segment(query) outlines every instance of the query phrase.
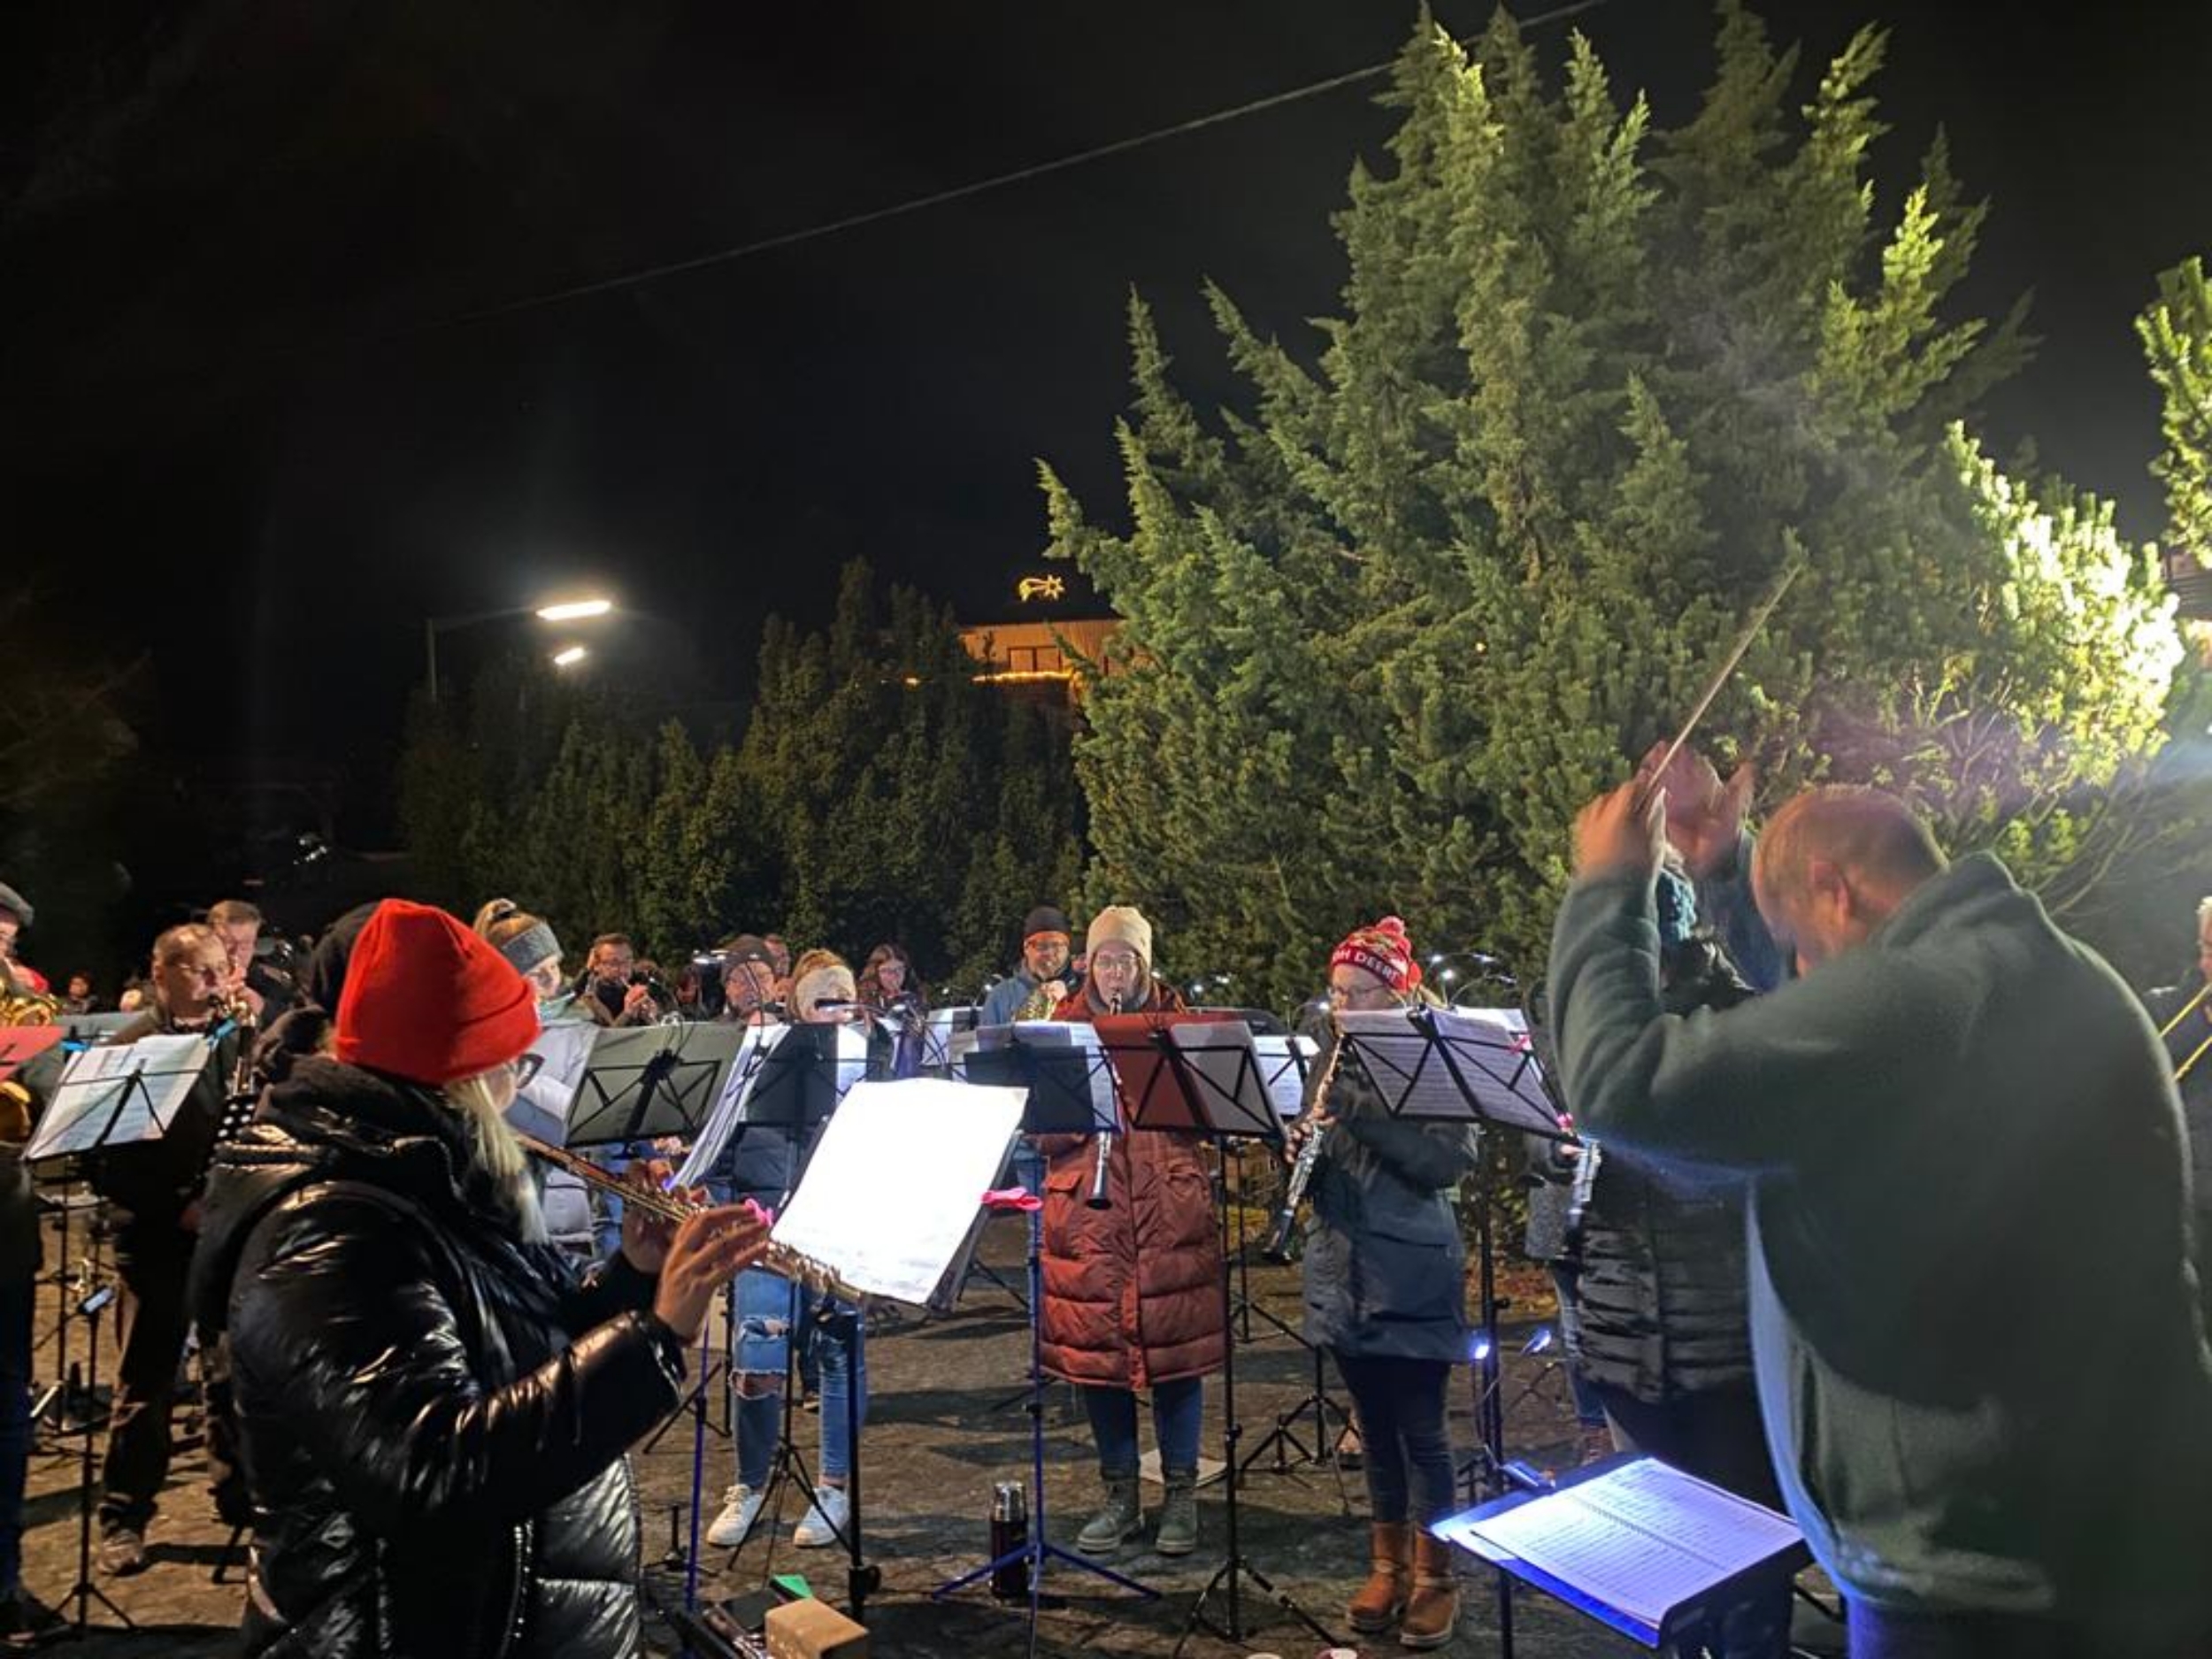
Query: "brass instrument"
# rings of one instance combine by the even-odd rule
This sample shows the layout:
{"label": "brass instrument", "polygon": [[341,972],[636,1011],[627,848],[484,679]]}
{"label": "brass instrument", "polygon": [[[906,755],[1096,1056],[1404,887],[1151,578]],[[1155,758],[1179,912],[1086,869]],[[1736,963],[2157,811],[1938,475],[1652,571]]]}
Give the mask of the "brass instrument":
{"label": "brass instrument", "polygon": [[[1114,1132],[1108,1130],[1098,1134],[1091,1189],[1086,1200],[1087,1207],[1093,1210],[1110,1209],[1109,1182],[1110,1164],[1115,1140]],[[1109,1014],[1118,1014],[1121,1010],[1121,998],[1116,995],[1110,1001]]]}
{"label": "brass instrument", "polygon": [[2169,1037],[2193,1013],[2201,1008],[2208,996],[2212,996],[2212,979],[2208,979],[2159,1030],[2161,1039]]}
{"label": "brass instrument", "polygon": [[1305,1132],[1287,1177],[1282,1200],[1274,1217],[1262,1255],[1270,1262],[1285,1264],[1291,1260],[1290,1243],[1295,1229],[1298,1213],[1321,1157],[1325,1133],[1312,1126],[1314,1120],[1326,1113],[1328,1097],[1346,1046],[1342,1033],[1336,1030],[1333,1013],[1331,1024],[1335,1041],[1314,1092],[1311,1103],[1291,1133]]}
{"label": "brass instrument", "polygon": [[[679,1224],[706,1208],[657,1188],[640,1185],[609,1171],[574,1153],[518,1131],[513,1133],[525,1151],[572,1175],[588,1186],[613,1195],[658,1217]],[[846,1282],[828,1265],[772,1240],[756,1265],[818,1294],[857,1303],[870,1294]]]}

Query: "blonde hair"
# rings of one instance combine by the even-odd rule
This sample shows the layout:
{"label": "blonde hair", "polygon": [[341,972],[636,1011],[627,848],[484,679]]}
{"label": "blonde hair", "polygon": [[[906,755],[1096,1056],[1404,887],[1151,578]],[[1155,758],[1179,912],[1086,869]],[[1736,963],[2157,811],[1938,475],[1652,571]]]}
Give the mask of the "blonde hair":
{"label": "blonde hair", "polygon": [[511,1126],[490,1079],[499,1068],[446,1083],[442,1092],[443,1101],[465,1124],[476,1163],[492,1178],[498,1190],[507,1195],[526,1240],[542,1241],[547,1234],[526,1155]]}

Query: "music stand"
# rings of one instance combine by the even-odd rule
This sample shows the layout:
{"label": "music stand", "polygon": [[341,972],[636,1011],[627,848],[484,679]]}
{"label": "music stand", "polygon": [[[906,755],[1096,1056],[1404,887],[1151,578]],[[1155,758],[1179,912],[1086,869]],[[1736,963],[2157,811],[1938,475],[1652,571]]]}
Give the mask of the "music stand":
{"label": "music stand", "polygon": [[[1524,1018],[1517,1010],[1414,1009],[1339,1012],[1337,1018],[1348,1058],[1358,1063],[1382,1095],[1388,1113],[1408,1120],[1454,1122],[1560,1141],[1566,1136],[1548,1101]],[[1511,1489],[1504,1452],[1502,1371],[1495,1277],[1494,1194],[1487,1147],[1481,1149],[1477,1203],[1480,1336],[1473,1353],[1479,1451],[1470,1468],[1471,1486],[1487,1486],[1494,1496]],[[1500,1570],[1496,1613],[1502,1659],[1513,1659],[1512,1576]]]}
{"label": "music stand", "polygon": [[[1241,1428],[1236,1411],[1232,1270],[1227,1246],[1227,1162],[1231,1140],[1256,1138],[1279,1143],[1282,1129],[1260,1069],[1251,1028],[1234,1015],[1210,1012],[1100,1016],[1095,1023],[1130,1131],[1137,1133],[1176,1131],[1203,1135],[1213,1141],[1217,1154],[1216,1195],[1223,1239],[1219,1293],[1224,1339],[1223,1389],[1226,1557],[1194,1600],[1176,1651],[1202,1626],[1222,1640],[1240,1644],[1247,1636],[1240,1581],[1246,1578],[1328,1646],[1337,1645],[1337,1638],[1242,1555],[1240,1532]],[[1206,1609],[1217,1587],[1225,1590],[1226,1623],[1216,1623]]]}
{"label": "music stand", "polygon": [[[991,1048],[978,1047],[965,1056],[964,1068],[969,1081],[1025,1088],[1026,1092],[1020,1130],[1025,1138],[1051,1134],[1088,1135],[1117,1130],[1119,1116],[1110,1111],[1102,1119],[1092,1090],[1093,1064],[1083,1048],[1066,1041],[1021,1039],[1022,1026],[985,1028],[997,1034]],[[1027,1269],[1031,1363],[1025,1409],[1032,1422],[1031,1486],[1026,1534],[1022,1545],[932,1589],[931,1599],[941,1601],[1018,1562],[1026,1564],[1029,1592],[1027,1653],[1034,1659],[1044,1571],[1053,1560],[1067,1563],[1148,1599],[1157,1599],[1159,1592],[1053,1542],[1048,1535],[1044,1466],[1044,1402],[1048,1382],[1041,1363],[1041,1201],[1027,1207]]]}
{"label": "music stand", "polygon": [[566,1104],[565,1145],[571,1149],[672,1136],[695,1137],[720,1097],[731,1065],[737,1056],[744,1028],[705,1022],[598,1029],[575,1092]]}
{"label": "music stand", "polygon": [[[790,1183],[776,1207],[780,1214],[798,1187],[818,1133],[865,1068],[865,1039],[856,1028],[840,1024],[804,1024],[757,1027],[757,1062],[733,1102],[729,1133],[770,1131],[791,1135],[800,1147]],[[819,1509],[819,1489],[808,1471],[794,1436],[799,1364],[801,1286],[790,1285],[786,1332],[786,1372],[778,1439],[760,1508],[771,1519],[770,1571],[773,1563],[772,1527],[780,1521],[784,1484],[795,1483],[810,1507]],[[880,1571],[864,1559],[860,1506],[860,1438],[858,1431],[857,1347],[862,1335],[856,1328],[843,1336],[849,1342],[847,1424],[853,1465],[848,1472],[849,1522],[840,1533],[848,1553],[848,1601],[856,1619],[863,1618],[867,1597],[880,1585]],[[695,1605],[700,1485],[695,1459],[690,1580],[687,1605]],[[841,1313],[830,1299],[823,1298],[814,1317],[825,1329],[848,1317],[857,1325],[862,1312]]]}
{"label": "music stand", "polygon": [[[175,1120],[215,1051],[199,1034],[152,1035],[122,1047],[86,1048],[71,1058],[53,1090],[23,1156],[27,1163],[86,1153],[109,1146],[141,1143],[160,1139]],[[91,1572],[92,1492],[96,1478],[92,1440],[106,1425],[87,1412],[81,1432],[78,1579],[62,1600],[77,1603],[73,1624],[80,1635],[88,1627],[91,1601],[96,1600],[127,1628],[136,1628],[134,1621],[94,1583]],[[74,1310],[88,1323],[87,1402],[96,1394],[99,1316],[114,1297],[113,1286],[101,1285],[81,1299]]]}
{"label": "music stand", "polygon": [[1647,1648],[1686,1653],[1720,1650],[1726,1616],[1764,1589],[1786,1617],[1788,1580],[1812,1559],[1801,1532],[1786,1517],[1647,1456],[1631,1453],[1575,1470],[1552,1484],[1518,1490],[1440,1522],[1432,1532]]}

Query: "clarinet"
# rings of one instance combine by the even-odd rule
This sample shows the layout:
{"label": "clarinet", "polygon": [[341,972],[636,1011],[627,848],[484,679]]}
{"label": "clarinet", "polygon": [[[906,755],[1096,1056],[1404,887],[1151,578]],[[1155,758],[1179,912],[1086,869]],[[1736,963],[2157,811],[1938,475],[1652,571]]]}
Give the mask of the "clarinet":
{"label": "clarinet", "polygon": [[[1100,1132],[1097,1138],[1093,1179],[1086,1202],[1087,1208],[1101,1210],[1110,1208],[1109,1184],[1110,1165],[1116,1136],[1112,1130]],[[1118,1015],[1121,1010],[1121,999],[1118,995],[1110,999],[1108,1013]]]}
{"label": "clarinet", "polygon": [[[1304,1197],[1321,1159],[1325,1133],[1309,1126],[1290,1169],[1280,1205],[1275,1214],[1263,1253],[1264,1259],[1276,1263],[1287,1263],[1292,1258],[1291,1244]],[[1302,1126],[1326,1111],[1328,1097],[1344,1048],[1344,1040],[1339,1033],[1314,1093],[1312,1106],[1301,1120]]]}

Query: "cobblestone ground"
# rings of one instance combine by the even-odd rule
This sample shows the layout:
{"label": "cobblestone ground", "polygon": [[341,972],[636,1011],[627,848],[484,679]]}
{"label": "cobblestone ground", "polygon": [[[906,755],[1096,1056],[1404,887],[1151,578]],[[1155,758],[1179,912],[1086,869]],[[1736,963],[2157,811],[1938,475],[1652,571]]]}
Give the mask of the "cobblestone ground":
{"label": "cobblestone ground", "polygon": [[[936,1601],[932,1589],[987,1558],[988,1498],[994,1481],[1024,1479],[1030,1467],[1029,1419],[1023,1404],[1030,1340],[1025,1318],[1013,1297],[978,1278],[952,1317],[878,1325],[867,1356],[874,1399],[861,1458],[864,1546],[882,1582],[866,1607],[875,1654],[928,1659],[1025,1652],[1027,1608],[995,1602],[981,1587]],[[1235,1355],[1241,1452],[1254,1459],[1240,1492],[1240,1546],[1249,1565],[1328,1631],[1367,1655],[1401,1651],[1392,1643],[1352,1644],[1340,1609],[1364,1570],[1365,1508],[1360,1477],[1305,1460],[1314,1438],[1310,1415],[1293,1425],[1303,1446],[1278,1455],[1263,1440],[1313,1384],[1310,1356],[1263,1317],[1294,1311],[1295,1270],[1254,1267],[1248,1282],[1258,1310]],[[181,1452],[149,1541],[153,1564],[139,1577],[101,1584],[137,1630],[95,1601],[87,1634],[69,1645],[91,1658],[230,1654],[242,1593],[235,1571],[211,1582],[227,1540],[204,1494],[204,1465],[195,1447]],[[1197,1555],[1172,1562],[1135,1545],[1112,1565],[1156,1594],[1142,1600],[1065,1563],[1051,1566],[1035,1651],[1048,1655],[1166,1655],[1177,1651],[1201,1590],[1225,1559],[1225,1489],[1217,1482],[1201,1492],[1202,1543]],[[702,1453],[704,1525],[733,1477],[723,1390],[716,1384],[703,1433],[687,1415],[637,1455],[649,1590],[665,1604],[680,1606],[695,1447]],[[25,1581],[38,1598],[60,1607],[77,1578],[79,1440],[45,1437],[34,1461]],[[770,1573],[801,1572],[826,1601],[847,1601],[846,1559],[835,1550],[795,1550],[789,1535],[806,1506],[795,1489],[771,1500],[781,1517],[738,1551],[703,1549],[700,1595],[708,1601],[761,1590]],[[1518,1354],[1534,1322],[1515,1318],[1507,1341],[1509,1452],[1544,1467],[1572,1460],[1575,1432],[1562,1376],[1549,1356]],[[1049,1394],[1045,1412],[1046,1503],[1050,1533],[1065,1543],[1097,1495],[1087,1432],[1069,1389]],[[1314,1655],[1325,1643],[1247,1578],[1240,1597],[1238,1640],[1197,1632],[1182,1649],[1194,1655]],[[1525,1594],[1514,1599],[1516,1652],[1533,1659],[1632,1655],[1641,1650],[1554,1604]],[[1442,1653],[1471,1656],[1501,1652],[1492,1577],[1469,1568],[1459,1635]],[[1024,1233],[1013,1221],[993,1224],[983,1257],[1018,1286]],[[1225,1389],[1208,1383],[1206,1451],[1221,1455]],[[1463,1451],[1473,1446],[1472,1406],[1462,1372],[1452,1425]],[[1831,1625],[1801,1621],[1799,1639],[1816,1651],[1841,1651]],[[810,1469],[819,1431],[812,1414],[795,1414],[796,1444]],[[681,1652],[673,1633],[657,1624],[649,1646],[657,1655]],[[1230,1609],[1217,1594],[1208,1609],[1223,1624]],[[54,1373],[50,1339],[35,1372]],[[112,1325],[103,1331],[103,1364],[112,1352]],[[73,1353],[81,1358],[82,1325],[72,1330]]]}

